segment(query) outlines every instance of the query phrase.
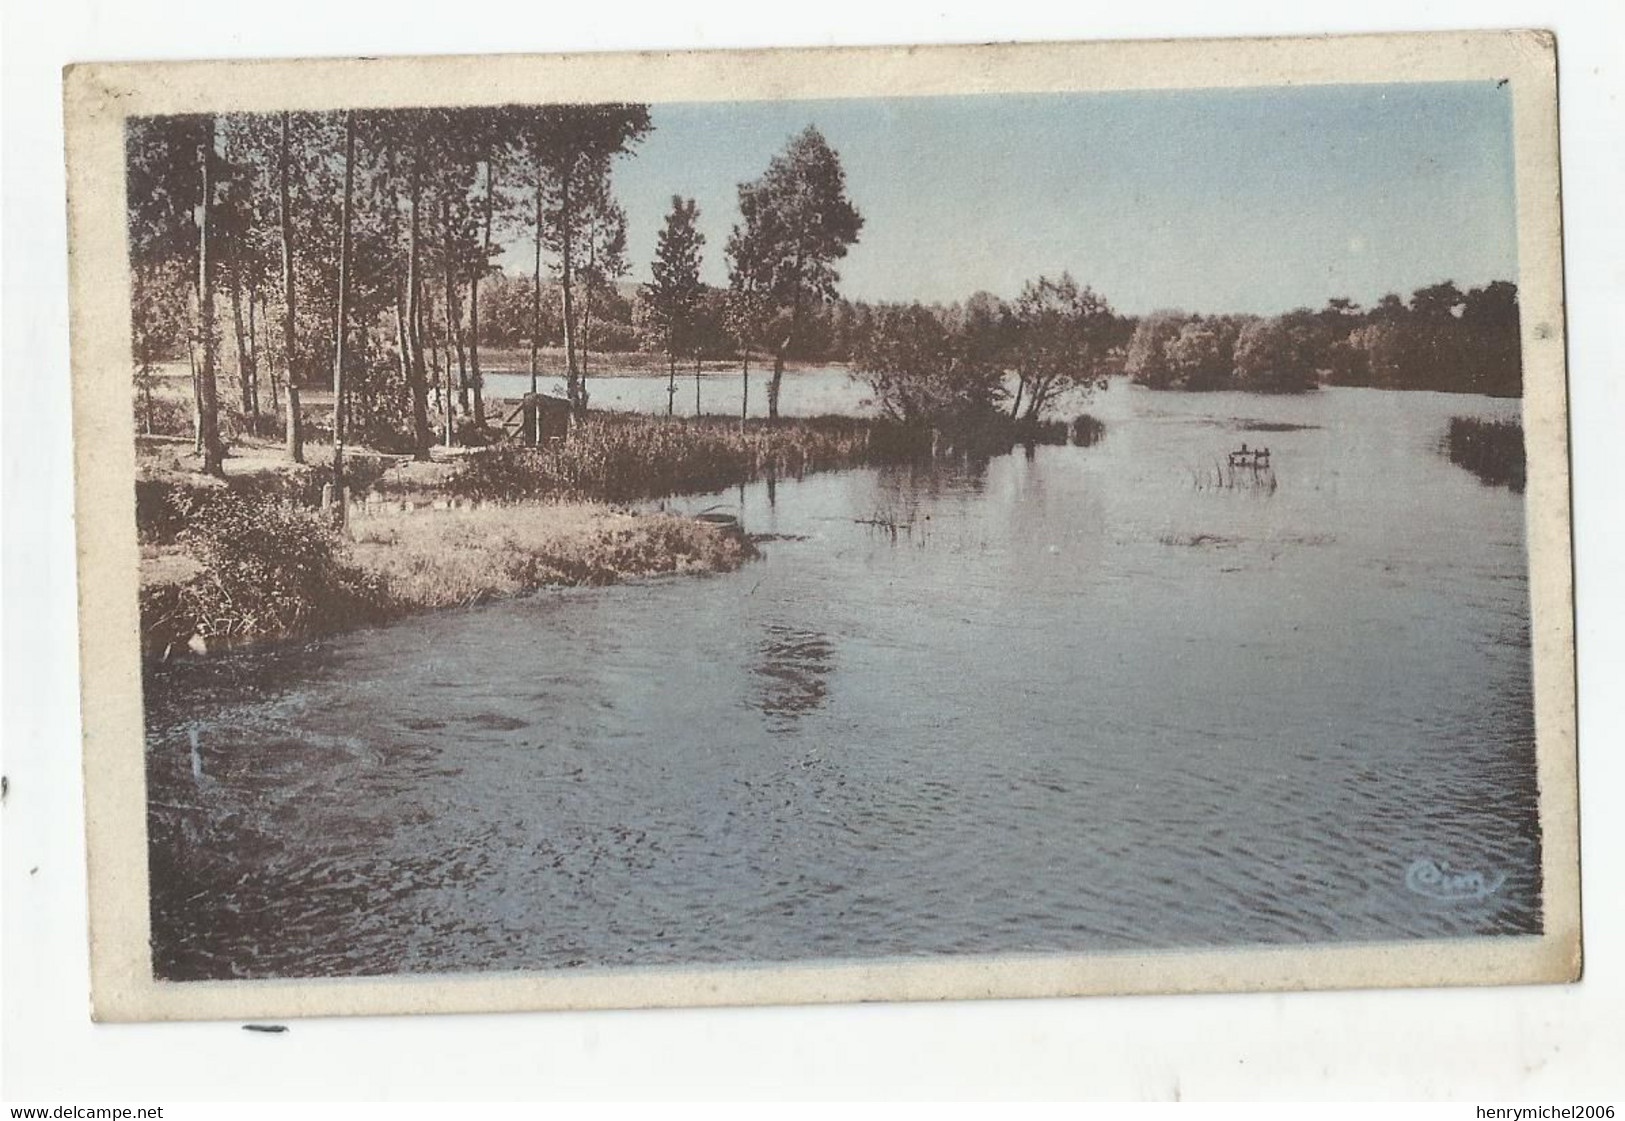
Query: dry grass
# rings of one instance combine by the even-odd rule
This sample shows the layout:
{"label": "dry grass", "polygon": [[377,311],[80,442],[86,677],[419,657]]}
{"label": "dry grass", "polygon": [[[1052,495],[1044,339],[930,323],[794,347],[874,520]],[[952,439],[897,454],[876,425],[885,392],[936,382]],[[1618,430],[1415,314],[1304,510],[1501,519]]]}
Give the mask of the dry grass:
{"label": "dry grass", "polygon": [[442,511],[355,523],[349,557],[359,567],[379,578],[390,601],[403,607],[432,608],[472,603],[551,585],[599,585],[664,573],[730,571],[756,554],[752,546],[742,538],[691,519],[659,514],[634,514],[595,504],[537,504],[533,505]]}
{"label": "dry grass", "polygon": [[662,574],[732,571],[758,553],[742,535],[692,519],[660,514],[635,514],[599,504],[539,504],[459,510],[432,510],[358,520],[348,535],[334,530],[328,520],[261,492],[189,491],[183,498],[207,505],[171,543],[143,545],[141,594],[144,650],[162,657],[200,636],[211,642],[264,641],[332,632],[430,609],[466,605],[552,586],[602,585]]}

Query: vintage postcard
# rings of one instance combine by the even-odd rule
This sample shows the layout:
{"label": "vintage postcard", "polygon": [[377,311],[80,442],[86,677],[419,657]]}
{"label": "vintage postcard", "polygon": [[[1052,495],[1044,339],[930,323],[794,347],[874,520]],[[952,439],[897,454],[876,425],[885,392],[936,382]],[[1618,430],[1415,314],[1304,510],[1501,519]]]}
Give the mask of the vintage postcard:
{"label": "vintage postcard", "polygon": [[1510,31],[1338,38],[569,56],[79,65],[66,73],[84,718],[95,1014],[108,1020],[1571,981],[1580,973],[1572,610],[1555,62],[1549,34]]}

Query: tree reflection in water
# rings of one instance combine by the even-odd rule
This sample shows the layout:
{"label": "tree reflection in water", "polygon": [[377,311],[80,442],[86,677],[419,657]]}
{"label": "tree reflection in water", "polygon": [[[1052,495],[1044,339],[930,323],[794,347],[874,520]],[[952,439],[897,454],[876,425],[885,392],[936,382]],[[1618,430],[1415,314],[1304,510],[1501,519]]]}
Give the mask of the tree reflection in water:
{"label": "tree reflection in water", "polygon": [[752,705],[765,715],[776,730],[788,731],[800,718],[823,705],[828,689],[828,678],[834,665],[834,646],[825,634],[771,623],[758,647],[758,661],[752,668],[756,680]]}

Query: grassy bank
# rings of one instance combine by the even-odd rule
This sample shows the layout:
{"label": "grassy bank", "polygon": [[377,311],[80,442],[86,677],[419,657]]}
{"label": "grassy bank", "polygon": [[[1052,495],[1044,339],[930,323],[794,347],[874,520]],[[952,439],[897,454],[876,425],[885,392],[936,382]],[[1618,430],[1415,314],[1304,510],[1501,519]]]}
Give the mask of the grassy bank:
{"label": "grassy bank", "polygon": [[1450,419],[1445,439],[1445,449],[1451,461],[1470,471],[1486,484],[1505,486],[1516,492],[1523,492],[1526,481],[1526,463],[1523,429],[1517,420],[1491,420],[1457,416]]}
{"label": "grassy bank", "polygon": [[373,519],[355,524],[348,553],[354,563],[378,581],[389,602],[417,609],[464,605],[546,586],[597,586],[659,574],[731,571],[756,554],[742,534],[727,532],[689,518],[663,514],[636,514],[597,504],[542,504],[439,512],[421,516]]}
{"label": "grassy bank", "polygon": [[599,504],[551,504],[444,511],[364,520],[342,533],[325,514],[259,488],[227,487],[172,493],[181,527],[166,540],[151,532],[143,549],[141,599],[143,649],[153,655],[333,632],[396,618],[422,610],[469,604],[549,586],[601,585],[666,573],[730,571],[756,554],[744,536],[687,518],[658,514],[636,514]]}

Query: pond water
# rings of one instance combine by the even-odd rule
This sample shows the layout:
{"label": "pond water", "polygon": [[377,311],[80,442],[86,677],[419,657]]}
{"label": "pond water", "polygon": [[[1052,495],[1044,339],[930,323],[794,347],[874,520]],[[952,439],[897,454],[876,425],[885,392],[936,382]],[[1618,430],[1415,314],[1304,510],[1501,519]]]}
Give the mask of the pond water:
{"label": "pond water", "polygon": [[[781,390],[780,411],[783,416],[800,417],[831,414],[870,415],[873,411],[867,386],[852,378],[844,365],[787,369]],[[637,376],[615,373],[607,375],[589,375],[585,381],[592,408],[663,415],[667,412],[669,381],[665,376]],[[704,414],[738,416],[745,402],[742,372],[738,370],[705,370],[700,377],[699,411]],[[498,373],[484,375],[487,395],[514,401],[530,391],[529,373]],[[767,417],[767,389],[772,367],[753,364],[749,376],[749,416]],[[696,415],[695,377],[691,366],[686,371],[679,366],[672,401],[677,416]],[[538,380],[540,391],[562,397],[567,392],[563,376],[545,376]]]}
{"label": "pond water", "polygon": [[[146,679],[155,969],[166,979],[266,977],[1301,943],[1538,932],[1540,890],[1523,501],[1452,466],[1437,447],[1450,414],[1516,415],[1517,402],[1341,388],[1297,399],[1163,394],[1115,386],[1089,405],[1109,425],[1103,443],[965,462],[789,478],[667,504],[691,512],[724,504],[765,540],[762,559],[733,574],[560,592],[424,616],[289,649],[162,666]],[[1213,462],[1241,443],[1269,446],[1275,478],[1221,486]]]}

